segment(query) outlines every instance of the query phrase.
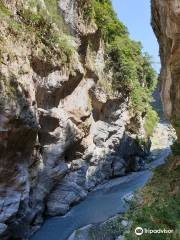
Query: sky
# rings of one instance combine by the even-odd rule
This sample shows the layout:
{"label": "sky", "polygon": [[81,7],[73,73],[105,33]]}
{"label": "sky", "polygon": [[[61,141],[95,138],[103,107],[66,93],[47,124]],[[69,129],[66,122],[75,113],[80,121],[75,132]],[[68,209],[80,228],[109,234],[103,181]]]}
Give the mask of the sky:
{"label": "sky", "polygon": [[158,73],[160,69],[159,48],[157,41],[150,24],[151,15],[150,10],[150,0],[112,0],[113,6],[117,14],[119,19],[127,26],[130,36],[131,39],[136,40],[141,42],[143,46],[143,51],[147,52],[152,56],[153,66]]}

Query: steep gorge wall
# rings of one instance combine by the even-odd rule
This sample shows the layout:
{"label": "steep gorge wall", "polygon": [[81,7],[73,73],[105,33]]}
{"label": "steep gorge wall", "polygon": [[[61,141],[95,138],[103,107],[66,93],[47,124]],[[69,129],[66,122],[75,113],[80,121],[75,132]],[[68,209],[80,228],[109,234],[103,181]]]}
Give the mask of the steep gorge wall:
{"label": "steep gorge wall", "polygon": [[179,58],[180,52],[180,2],[177,0],[166,0],[168,1],[160,0],[152,0],[152,25],[160,46],[160,54],[162,66],[160,78],[161,80],[161,94],[164,106],[164,111],[166,115],[171,121],[177,133],[179,139],[180,137],[180,84],[179,80],[180,76],[180,56]]}
{"label": "steep gorge wall", "polygon": [[[166,165],[165,168],[170,175],[175,176],[175,180],[170,178],[166,186],[170,185],[171,192],[174,196],[179,198],[180,192],[180,177],[179,173],[180,159],[180,80],[179,82],[180,76],[180,2],[177,0],[171,0],[167,1],[159,0],[152,0],[152,24],[153,28],[158,40],[160,48],[160,54],[162,66],[161,71],[160,77],[161,83],[161,96],[163,101],[164,109],[166,116],[171,122],[173,126],[176,131],[177,136],[177,140],[173,144],[171,148],[172,150],[172,156],[169,161]],[[168,196],[172,194],[167,193]],[[175,208],[177,213],[178,210]]]}
{"label": "steep gorge wall", "polygon": [[[104,44],[100,33],[95,23],[90,20],[84,20],[82,11],[78,1],[63,0],[58,2],[59,8],[67,33],[61,32],[55,24],[46,23],[43,18],[39,16],[39,10],[48,16],[48,11],[46,7],[46,1],[40,0],[35,3],[31,1],[4,1],[0,1],[1,7],[0,13],[2,20],[0,24],[1,49],[0,56],[1,60],[0,73],[0,195],[0,229],[2,238],[16,237],[25,238],[34,230],[38,224],[42,223],[44,215],[57,215],[66,213],[71,205],[83,199],[92,188],[106,179],[124,175],[129,171],[140,169],[150,146],[149,141],[145,144],[141,140],[146,137],[143,126],[144,122],[143,116],[130,110],[130,103],[128,99],[121,96],[111,97],[98,86],[97,82],[104,79],[105,60],[104,55]],[[33,12],[30,12],[28,6],[32,6]]]}

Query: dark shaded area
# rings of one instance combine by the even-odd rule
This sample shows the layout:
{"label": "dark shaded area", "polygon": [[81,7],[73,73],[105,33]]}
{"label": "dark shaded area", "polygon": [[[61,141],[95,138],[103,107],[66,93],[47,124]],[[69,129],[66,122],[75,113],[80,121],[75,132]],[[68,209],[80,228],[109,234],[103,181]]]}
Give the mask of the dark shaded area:
{"label": "dark shaded area", "polygon": [[60,70],[60,67],[58,66],[54,66],[51,62],[40,59],[38,57],[34,56],[33,57],[31,60],[31,66],[34,72],[36,72],[39,76],[43,77],[47,77],[50,73],[56,71],[56,70]]}
{"label": "dark shaded area", "polygon": [[[36,117],[31,107],[28,92],[21,86],[17,82],[13,75],[10,81],[10,86],[13,90],[13,98],[9,96],[6,103],[3,113],[4,117],[7,114],[9,120],[0,132],[0,170],[1,168],[0,177],[0,182],[5,185],[2,189],[6,192],[0,192],[0,196],[5,197],[8,193],[7,189],[12,188],[10,191],[19,192],[23,192],[26,186],[26,179],[23,178],[21,174],[22,174],[20,164],[24,164],[24,167],[31,164],[31,157],[35,147],[37,134],[39,127]],[[26,225],[26,228],[29,228],[28,224],[26,220],[27,208],[28,203],[27,200],[21,199],[18,215],[14,215],[5,222],[8,226],[5,236],[7,232],[9,239],[13,239],[17,234],[17,239],[21,238],[19,233],[21,225]],[[19,90],[21,87],[21,91]]]}
{"label": "dark shaded area", "polygon": [[41,131],[46,130],[47,132],[51,132],[55,130],[58,126],[59,128],[59,119],[55,118],[55,117],[43,114],[41,114],[39,118],[39,122],[41,126]]}

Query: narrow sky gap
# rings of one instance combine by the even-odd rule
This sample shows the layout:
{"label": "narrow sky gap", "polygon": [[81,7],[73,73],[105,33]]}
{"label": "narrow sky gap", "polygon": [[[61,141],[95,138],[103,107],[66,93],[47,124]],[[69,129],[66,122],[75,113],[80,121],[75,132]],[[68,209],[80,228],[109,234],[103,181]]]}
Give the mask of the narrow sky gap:
{"label": "narrow sky gap", "polygon": [[133,39],[142,43],[143,47],[143,51],[147,52],[152,56],[153,66],[157,72],[158,74],[160,70],[160,68],[159,49],[157,41],[150,24],[151,19],[150,4],[150,0],[140,0],[136,1],[132,0],[112,0],[113,6],[120,20],[127,26],[131,39]]}

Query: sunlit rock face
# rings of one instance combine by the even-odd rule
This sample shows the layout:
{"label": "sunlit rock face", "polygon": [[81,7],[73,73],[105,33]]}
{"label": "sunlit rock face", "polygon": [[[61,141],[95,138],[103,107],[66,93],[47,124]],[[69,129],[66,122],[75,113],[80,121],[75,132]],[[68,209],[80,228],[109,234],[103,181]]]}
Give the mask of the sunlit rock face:
{"label": "sunlit rock face", "polygon": [[164,106],[164,110],[166,115],[172,122],[176,130],[178,137],[180,137],[180,91],[180,2],[177,0],[171,0],[167,1],[161,0],[152,0],[152,25],[158,40],[160,47],[160,54],[162,66],[160,78],[161,80],[161,93]]}
{"label": "sunlit rock face", "polygon": [[[98,80],[102,79],[105,66],[104,48],[100,33],[93,22],[84,22],[81,12],[81,8],[77,1],[61,0],[59,4],[59,11],[72,36],[71,43],[76,50],[71,57],[71,63],[63,63],[58,57],[60,53],[47,47],[44,42],[38,39],[34,31],[28,32],[30,28],[22,28],[19,34],[10,31],[6,18],[0,22],[1,45],[0,86],[0,212],[0,239],[7,239],[12,237],[27,238],[36,227],[43,222],[43,217],[49,215],[53,216],[65,214],[72,205],[85,198],[88,192],[98,184],[109,178],[125,175],[128,171],[141,170],[145,156],[149,153],[150,143],[137,142],[137,138],[143,139],[145,135],[143,126],[144,122],[143,117],[129,111],[129,100],[122,97],[110,98],[97,84]],[[4,4],[12,11],[15,17],[21,21],[18,11],[19,7],[26,6],[29,1],[4,1]],[[46,10],[46,6],[44,0],[38,0],[38,8]],[[32,11],[37,12],[36,8]]]}

